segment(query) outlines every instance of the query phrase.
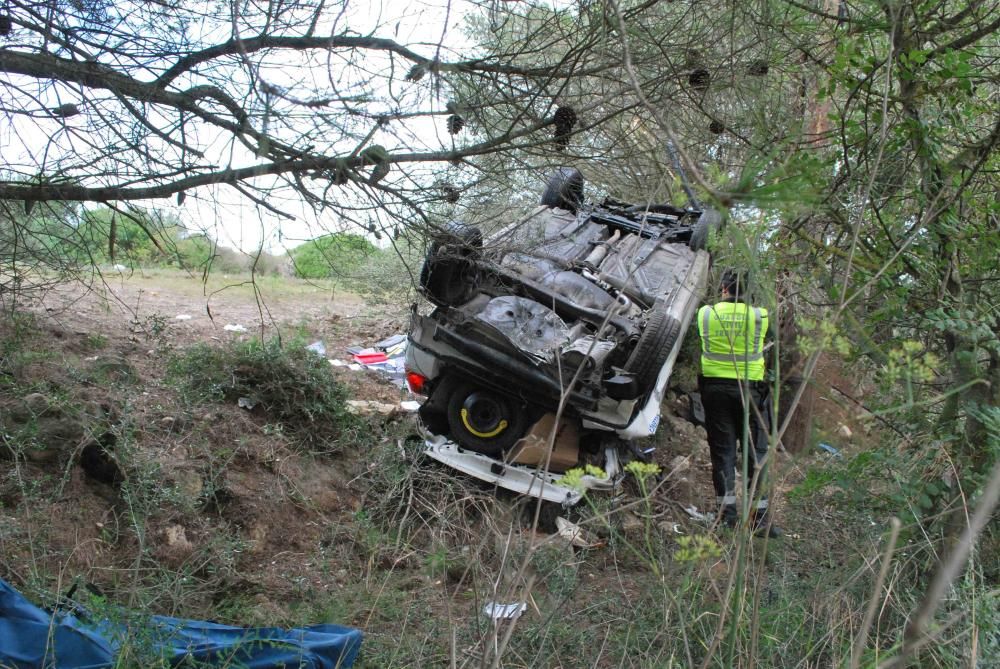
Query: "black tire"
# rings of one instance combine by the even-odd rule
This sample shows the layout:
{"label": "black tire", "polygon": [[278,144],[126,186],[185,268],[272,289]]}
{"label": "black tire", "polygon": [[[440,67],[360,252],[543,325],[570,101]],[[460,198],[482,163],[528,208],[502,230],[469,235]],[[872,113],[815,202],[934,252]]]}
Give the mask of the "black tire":
{"label": "black tire", "polygon": [[447,406],[447,416],[451,435],[462,447],[492,457],[499,457],[522,437],[527,426],[526,409],[515,400],[500,393],[482,388],[471,383],[459,383],[453,390]]}
{"label": "black tire", "polygon": [[449,225],[449,229],[431,244],[422,267],[420,277],[420,287],[429,300],[440,306],[455,306],[463,303],[472,298],[478,285],[478,277],[475,261],[478,257],[482,247],[482,232],[477,228],[455,222]]}
{"label": "black tire", "polygon": [[540,200],[541,205],[561,208],[576,213],[584,201],[584,178],[581,172],[575,168],[561,167],[549,178],[546,188]]}
{"label": "black tire", "polygon": [[691,236],[689,242],[689,246],[693,251],[702,250],[706,248],[709,238],[712,232],[717,232],[722,228],[723,222],[723,218],[719,211],[712,209],[706,209],[702,213],[698,220],[693,227]]}
{"label": "black tire", "polygon": [[624,370],[632,374],[636,381],[637,397],[643,396],[652,389],[663,365],[670,353],[680,333],[680,322],[668,316],[662,302],[656,301],[640,338],[625,365]]}

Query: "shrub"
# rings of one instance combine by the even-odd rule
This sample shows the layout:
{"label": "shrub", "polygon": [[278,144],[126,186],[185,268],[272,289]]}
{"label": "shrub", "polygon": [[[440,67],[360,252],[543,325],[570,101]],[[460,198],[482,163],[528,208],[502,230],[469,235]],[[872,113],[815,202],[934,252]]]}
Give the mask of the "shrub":
{"label": "shrub", "polygon": [[346,278],[357,272],[368,256],[376,252],[377,248],[362,236],[346,233],[333,233],[319,237],[291,250],[289,254],[294,264],[296,277],[313,279],[330,278]]}
{"label": "shrub", "polygon": [[189,402],[237,402],[268,421],[279,424],[282,432],[312,452],[332,453],[339,452],[344,431],[352,426],[355,420],[346,410],[344,389],[332,376],[326,360],[305,349],[297,342],[283,348],[276,339],[264,342],[256,340],[217,347],[199,343],[173,357],[169,365],[169,376],[180,385]]}

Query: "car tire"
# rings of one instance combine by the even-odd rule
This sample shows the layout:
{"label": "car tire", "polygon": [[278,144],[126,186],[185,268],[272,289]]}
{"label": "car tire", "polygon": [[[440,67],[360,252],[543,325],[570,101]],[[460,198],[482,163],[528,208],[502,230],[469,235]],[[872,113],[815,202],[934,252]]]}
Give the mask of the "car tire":
{"label": "car tire", "polygon": [[456,306],[469,300],[475,293],[478,283],[475,261],[482,247],[482,233],[478,228],[454,222],[449,227],[446,233],[431,243],[424,261],[419,280],[422,291],[432,302],[440,306]]}
{"label": "car tire", "polygon": [[526,409],[511,397],[470,383],[459,383],[453,390],[447,406],[447,415],[451,436],[461,447],[492,457],[500,457],[523,436],[527,426]]}
{"label": "car tire", "polygon": [[705,209],[693,227],[691,236],[689,242],[689,247],[694,251],[706,249],[710,235],[714,232],[718,232],[722,227],[723,219],[721,214],[717,210],[711,209]]}
{"label": "car tire", "polygon": [[540,205],[561,208],[576,213],[584,201],[584,178],[581,172],[575,168],[561,167],[549,178],[546,188],[540,200]]}
{"label": "car tire", "polygon": [[662,302],[658,301],[654,304],[645,327],[632,353],[625,364],[624,370],[632,375],[636,382],[637,397],[643,396],[652,389],[663,365],[670,353],[680,333],[680,322],[668,315]]}

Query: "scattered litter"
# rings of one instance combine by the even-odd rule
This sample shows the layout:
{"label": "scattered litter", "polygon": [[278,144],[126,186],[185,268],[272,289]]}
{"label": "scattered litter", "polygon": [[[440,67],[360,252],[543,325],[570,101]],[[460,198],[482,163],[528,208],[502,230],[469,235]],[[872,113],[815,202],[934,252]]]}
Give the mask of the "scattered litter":
{"label": "scattered litter", "polygon": [[326,357],[326,349],[324,343],[321,341],[316,341],[305,347],[306,350],[311,351],[322,357]]}
{"label": "scattered litter", "polygon": [[374,401],[360,400],[346,400],[347,410],[351,413],[361,415],[369,415],[374,414],[391,415],[398,412],[399,408],[397,405]]}
{"label": "scattered litter", "polygon": [[338,359],[329,359],[328,361],[332,366],[337,367],[341,367],[348,366],[348,363]]}
{"label": "scattered litter", "polygon": [[853,433],[850,427],[844,424],[841,424],[838,429],[838,435],[847,440],[851,440],[853,436]]}
{"label": "scattered litter", "polygon": [[256,406],[257,402],[247,397],[239,397],[237,402],[239,407],[244,409],[251,410]]}
{"label": "scattered litter", "polygon": [[192,318],[192,316],[188,314],[179,314],[175,316],[175,320],[185,321],[193,319]]}
{"label": "scattered litter", "polygon": [[821,441],[818,445],[819,448],[834,457],[839,458],[843,457],[842,453],[831,445]]}
{"label": "scattered litter", "polygon": [[84,358],[84,360],[88,362],[92,362],[98,360],[100,356],[94,355],[96,356],[92,356]]}
{"label": "scattered litter", "polygon": [[247,328],[241,324],[226,324],[223,328],[223,330],[233,332],[246,332]]}
{"label": "scattered litter", "polygon": [[[350,346],[345,349],[351,355],[352,363],[347,364],[348,368],[355,371],[367,369],[389,378],[397,386],[406,388],[404,361],[408,340],[405,334],[396,334],[381,341],[370,347]],[[336,362],[330,361],[335,366],[344,366]]]}
{"label": "scattered litter", "polygon": [[386,362],[388,358],[384,352],[365,352],[365,353],[354,354],[354,360],[360,364],[367,365]]}
{"label": "scattered litter", "polygon": [[527,603],[519,603],[501,604],[493,602],[487,602],[483,609],[483,614],[495,620],[514,620],[520,617],[527,609]]}
{"label": "scattered litter", "polygon": [[711,515],[705,514],[699,511],[696,506],[691,505],[691,506],[684,507],[684,511],[691,517],[700,522],[711,523],[715,520]]}
{"label": "scattered litter", "polygon": [[562,517],[556,517],[557,534],[568,541],[573,546],[581,548],[589,548],[603,545],[603,542],[596,542],[592,540],[581,527]]}
{"label": "scattered litter", "polygon": [[405,353],[407,339],[405,334],[397,334],[375,344],[374,348],[385,353],[387,357],[391,358]]}
{"label": "scattered litter", "polygon": [[113,269],[118,272],[121,273],[129,271],[129,267],[126,266],[121,264],[114,264]]}
{"label": "scattered litter", "polygon": [[421,405],[419,402],[410,400],[411,401],[404,401],[400,403],[400,407],[407,412],[414,412],[418,411]]}

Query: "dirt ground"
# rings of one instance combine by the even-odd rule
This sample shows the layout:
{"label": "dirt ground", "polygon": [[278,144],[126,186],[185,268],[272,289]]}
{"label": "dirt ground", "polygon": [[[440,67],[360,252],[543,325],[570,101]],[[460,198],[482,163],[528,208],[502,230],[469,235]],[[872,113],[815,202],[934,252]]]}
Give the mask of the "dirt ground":
{"label": "dirt ground", "polygon": [[[171,271],[108,277],[96,286],[62,285],[31,304],[37,333],[18,387],[35,391],[20,397],[0,397],[0,410],[21,410],[34,401],[38,426],[73,425],[87,415],[90,429],[71,433],[69,447],[40,448],[0,482],[0,549],[4,578],[58,592],[80,579],[114,595],[115,602],[162,613],[250,623],[291,624],[322,618],[363,627],[389,650],[398,621],[385,606],[396,599],[425,606],[446,619],[466,596],[460,616],[475,620],[476,595],[457,591],[451,575],[483,528],[482,508],[495,512],[498,498],[472,481],[433,469],[434,481],[408,470],[414,463],[401,441],[416,428],[413,415],[371,416],[351,437],[351,450],[333,458],[317,458],[293,449],[279,427],[234,405],[188,406],[164,377],[171,357],[194,343],[280,336],[296,345],[322,340],[329,358],[347,359],[346,346],[366,346],[406,329],[406,310],[366,304],[363,299],[322,284],[265,278],[256,285],[219,275],[207,284]],[[713,505],[705,431],[688,421],[688,400],[678,387],[666,397],[661,430],[649,444],[666,475],[645,515],[626,511],[616,516],[623,532],[648,531],[651,518],[661,539],[706,531],[685,509],[709,510]],[[429,527],[435,516],[448,528],[430,533],[449,548],[445,578],[438,577],[432,551],[422,558],[372,520],[380,512],[402,527],[416,518]],[[380,376],[330,367],[352,398],[397,404],[409,394]],[[802,477],[804,462],[779,454],[775,464],[778,516],[793,543],[811,530],[785,521],[779,497]],[[855,414],[831,392],[819,393],[821,434],[833,434]],[[575,564],[582,582],[597,585],[623,565],[601,555]],[[87,467],[86,456],[95,442],[113,455],[128,481],[100,478],[101,467]],[[337,593],[340,609],[316,609],[327,593]],[[619,574],[625,594],[641,587]],[[478,520],[448,522],[450,512]],[[457,492],[447,480],[460,481]]]}

